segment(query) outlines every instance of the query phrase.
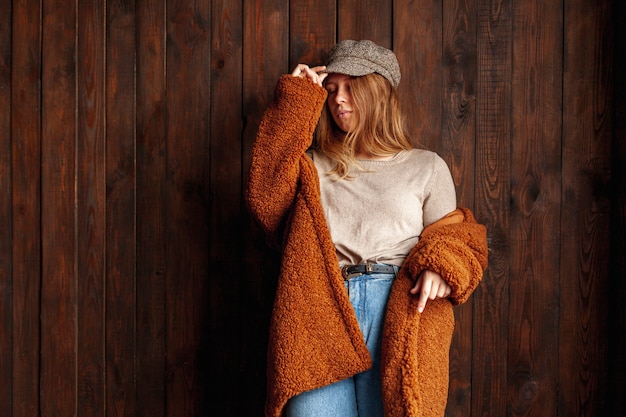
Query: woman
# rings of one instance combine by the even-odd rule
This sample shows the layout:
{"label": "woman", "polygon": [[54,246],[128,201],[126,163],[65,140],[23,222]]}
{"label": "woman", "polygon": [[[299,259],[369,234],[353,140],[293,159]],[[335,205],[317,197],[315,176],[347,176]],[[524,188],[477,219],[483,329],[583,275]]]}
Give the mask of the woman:
{"label": "woman", "polygon": [[248,208],[282,252],[282,265],[275,299],[268,355],[268,396],[265,415],[279,417],[324,416],[359,417],[444,415],[448,383],[448,352],[454,325],[452,305],[464,302],[479,283],[487,264],[485,228],[477,224],[469,210],[457,208],[453,181],[445,162],[433,152],[413,148],[404,131],[397,93],[400,72],[395,53],[370,41],[345,40],[330,49],[327,66],[312,67],[301,64],[278,81],[275,98],[261,122],[253,150],[247,193]]}

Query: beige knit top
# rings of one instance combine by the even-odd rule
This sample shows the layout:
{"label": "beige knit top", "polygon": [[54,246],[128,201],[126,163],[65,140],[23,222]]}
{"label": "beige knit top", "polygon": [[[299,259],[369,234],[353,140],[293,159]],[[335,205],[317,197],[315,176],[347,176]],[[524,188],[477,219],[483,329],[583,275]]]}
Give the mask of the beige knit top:
{"label": "beige knit top", "polygon": [[319,173],[323,209],[337,252],[340,265],[370,262],[391,264],[400,266],[409,252],[415,245],[425,226],[433,223],[457,208],[455,187],[448,167],[443,159],[433,152],[420,149],[399,152],[389,160],[359,160],[362,170],[354,166],[350,172],[351,179],[338,180],[336,175],[326,174],[334,168],[334,162],[318,151],[308,151]]}

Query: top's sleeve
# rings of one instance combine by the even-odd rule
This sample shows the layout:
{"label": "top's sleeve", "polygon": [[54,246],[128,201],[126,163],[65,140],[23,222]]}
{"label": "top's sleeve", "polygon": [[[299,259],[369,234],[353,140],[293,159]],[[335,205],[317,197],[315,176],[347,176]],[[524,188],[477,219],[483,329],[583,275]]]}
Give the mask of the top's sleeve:
{"label": "top's sleeve", "polygon": [[327,95],[326,90],[308,79],[283,74],[277,83],[273,102],[266,111],[261,121],[252,151],[252,159],[246,189],[246,202],[253,217],[272,238],[278,237],[280,229],[291,206],[298,186],[301,158],[307,158],[305,152],[311,144],[314,131]]}
{"label": "top's sleeve", "polygon": [[427,193],[425,197],[423,208],[423,222],[425,227],[437,221],[452,211],[457,207],[456,195],[456,191],[451,173],[447,164],[441,157],[435,154],[433,165],[432,175],[428,185]]}

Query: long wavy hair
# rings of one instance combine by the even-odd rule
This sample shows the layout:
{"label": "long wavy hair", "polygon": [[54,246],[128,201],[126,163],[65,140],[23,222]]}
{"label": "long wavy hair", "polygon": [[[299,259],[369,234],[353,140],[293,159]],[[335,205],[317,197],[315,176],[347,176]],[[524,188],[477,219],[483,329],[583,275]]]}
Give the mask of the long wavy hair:
{"label": "long wavy hair", "polygon": [[324,109],[316,127],[314,135],[314,146],[336,163],[336,167],[327,174],[336,174],[339,179],[349,178],[349,172],[351,167],[361,168],[356,158],[357,152],[366,152],[373,156],[387,156],[413,147],[405,129],[404,121],[397,92],[386,78],[376,73],[350,78],[350,85],[354,114],[356,118],[355,128],[351,132],[345,133],[338,127],[333,118],[327,104]]}

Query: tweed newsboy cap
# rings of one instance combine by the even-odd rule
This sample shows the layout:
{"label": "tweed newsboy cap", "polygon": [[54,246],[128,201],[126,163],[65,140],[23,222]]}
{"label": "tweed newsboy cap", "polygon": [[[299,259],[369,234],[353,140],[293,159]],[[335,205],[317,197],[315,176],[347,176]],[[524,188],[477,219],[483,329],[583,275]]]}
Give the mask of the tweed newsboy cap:
{"label": "tweed newsboy cap", "polygon": [[394,88],[397,88],[401,77],[399,65],[394,52],[375,43],[369,40],[343,40],[335,45],[329,52],[325,71],[329,73],[338,73],[353,76],[361,76],[373,73],[377,73],[388,79]]}

